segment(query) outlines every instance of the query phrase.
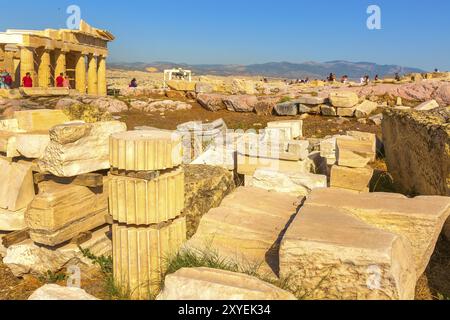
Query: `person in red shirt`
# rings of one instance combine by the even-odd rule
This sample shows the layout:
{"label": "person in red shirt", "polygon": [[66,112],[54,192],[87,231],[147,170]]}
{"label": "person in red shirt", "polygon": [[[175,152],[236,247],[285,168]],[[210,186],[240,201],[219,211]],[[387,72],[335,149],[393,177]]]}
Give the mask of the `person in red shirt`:
{"label": "person in red shirt", "polygon": [[23,81],[23,87],[29,88],[33,87],[33,80],[30,73],[26,73],[26,76],[24,77],[22,81]]}
{"label": "person in red shirt", "polygon": [[64,75],[65,74],[61,73],[60,74],[56,79],[56,87],[60,87],[60,88],[64,87]]}
{"label": "person in red shirt", "polygon": [[5,78],[4,77],[4,82],[7,88],[9,89],[13,88],[12,87],[13,80],[11,76],[7,71]]}

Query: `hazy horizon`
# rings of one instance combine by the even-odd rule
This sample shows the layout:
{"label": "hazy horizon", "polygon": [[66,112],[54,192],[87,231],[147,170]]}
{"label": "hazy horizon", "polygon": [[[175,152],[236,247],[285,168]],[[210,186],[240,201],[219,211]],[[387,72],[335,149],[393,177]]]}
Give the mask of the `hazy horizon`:
{"label": "hazy horizon", "polygon": [[[0,19],[0,30],[11,28],[26,29],[65,28],[68,15],[66,11],[71,4],[81,7],[82,18],[95,27],[111,31],[117,38],[110,45],[109,62],[149,62],[162,61],[191,64],[224,64],[245,65],[281,62],[301,63],[309,61],[323,62],[341,60],[354,62],[365,61],[382,65],[396,65],[431,70],[438,68],[442,70],[450,70],[450,43],[448,39],[450,28],[447,15],[450,10],[450,2],[445,0],[415,1],[402,0],[388,1],[349,0],[344,2],[324,1],[279,0],[241,1],[236,0],[220,1],[198,0],[192,1],[174,0],[170,1],[156,0],[149,1],[119,2],[76,0],[44,0],[38,1],[24,0],[20,2],[5,2],[2,6],[3,12],[9,12]],[[381,30],[371,30],[367,29],[368,5],[378,5],[381,10]]]}

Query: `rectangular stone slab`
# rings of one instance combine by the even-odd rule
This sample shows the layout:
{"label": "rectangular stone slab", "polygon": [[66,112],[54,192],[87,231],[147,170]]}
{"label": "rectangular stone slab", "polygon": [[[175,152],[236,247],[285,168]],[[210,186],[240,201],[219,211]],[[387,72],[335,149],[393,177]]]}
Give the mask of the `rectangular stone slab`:
{"label": "rectangular stone slab", "polygon": [[49,130],[56,125],[62,124],[70,121],[67,115],[61,110],[53,110],[43,109],[41,110],[37,110],[17,111],[14,113],[14,117],[18,122],[19,129],[29,132],[43,131],[44,132]]}
{"label": "rectangular stone slab", "polygon": [[265,169],[283,171],[293,171],[309,173],[312,169],[312,164],[309,159],[302,161],[292,161],[275,159],[265,158],[252,157],[239,154],[237,156],[237,170],[239,174],[252,176],[257,169]]}
{"label": "rectangular stone slab", "polygon": [[9,162],[0,158],[0,208],[12,211],[18,211],[27,207],[33,199],[35,195],[32,172],[32,166],[23,162],[18,163],[14,162]]}
{"label": "rectangular stone slab", "polygon": [[276,272],[278,268],[278,256],[276,248],[280,235],[289,223],[292,216],[296,214],[297,208],[297,197],[286,194],[277,193],[255,188],[241,187],[223,200],[220,207],[209,211],[201,220],[197,233],[187,242],[186,247],[192,249],[208,250],[216,253],[222,258],[240,263],[245,266],[261,266],[263,272]]}
{"label": "rectangular stone slab", "polygon": [[334,165],[331,170],[330,185],[333,188],[339,188],[351,190],[364,192],[368,192],[369,190],[370,183],[373,177],[374,170],[370,168],[351,168],[339,166]]}
{"label": "rectangular stone slab", "polygon": [[401,236],[374,227],[352,216],[345,211],[337,208],[313,206],[306,204],[301,209],[284,236],[280,248],[280,273],[282,277],[290,277],[305,294],[307,299],[319,300],[323,299],[334,300],[413,300],[415,294],[416,276],[411,249],[408,242],[403,241]]}
{"label": "rectangular stone slab", "polygon": [[415,261],[416,271],[419,278],[422,275],[426,268],[434,251],[438,239],[442,231],[445,222],[450,214],[450,198],[446,197],[433,196],[425,197],[407,198],[399,194],[375,193],[364,193],[358,194],[344,190],[334,189],[322,189],[314,190],[308,197],[306,203],[310,205],[338,208],[343,209],[369,224],[384,230],[401,235],[410,241],[413,251]]}
{"label": "rectangular stone slab", "polygon": [[350,139],[345,139],[337,138],[337,161],[338,165],[343,166],[354,168],[362,168],[366,167],[368,163],[372,161],[374,157],[373,142],[371,141],[366,141]]}
{"label": "rectangular stone slab", "polygon": [[105,216],[108,212],[108,191],[105,186],[102,191],[100,187],[96,192],[86,187],[74,185],[64,185],[53,182],[44,182],[40,184],[40,191],[31,204],[29,209],[26,214],[26,221],[27,225],[30,229],[31,238],[35,241],[42,244],[53,246],[69,240],[75,236],[82,232],[89,231],[105,223]]}

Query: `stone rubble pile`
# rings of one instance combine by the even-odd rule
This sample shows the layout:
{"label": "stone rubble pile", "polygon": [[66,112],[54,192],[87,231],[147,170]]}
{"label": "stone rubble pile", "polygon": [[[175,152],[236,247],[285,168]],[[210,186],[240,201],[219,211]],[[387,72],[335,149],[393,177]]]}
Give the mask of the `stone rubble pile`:
{"label": "stone rubble pile", "polygon": [[91,250],[92,254],[105,255],[111,254],[111,242],[106,218],[108,213],[108,187],[109,181],[104,170],[110,168],[109,159],[109,136],[113,133],[126,131],[126,125],[117,121],[107,122],[85,123],[81,121],[71,122],[61,110],[29,110],[15,113],[14,118],[2,121],[2,130],[0,134],[0,163],[2,180],[7,182],[0,185],[0,232],[9,232],[1,238],[6,250],[1,254],[5,256],[4,262],[17,277],[28,274],[41,275],[48,271],[57,272],[71,264],[89,267],[92,263],[85,257],[79,247]]}

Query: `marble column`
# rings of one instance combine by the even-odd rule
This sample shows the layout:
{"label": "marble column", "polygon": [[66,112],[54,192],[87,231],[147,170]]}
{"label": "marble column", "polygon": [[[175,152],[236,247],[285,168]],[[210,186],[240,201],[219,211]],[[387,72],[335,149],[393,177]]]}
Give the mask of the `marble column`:
{"label": "marble column", "polygon": [[98,95],[104,96],[107,95],[106,73],[106,58],[103,56],[99,56],[98,61]]}
{"label": "marble column", "polygon": [[20,77],[21,77],[20,81],[22,82],[23,77],[25,77],[26,73],[30,73],[33,80],[33,86],[37,86],[37,78],[35,69],[34,58],[34,48],[25,47],[21,47],[20,52],[20,57],[21,61],[20,66]]}
{"label": "marble column", "polygon": [[88,94],[93,95],[97,95],[98,93],[98,77],[97,62],[97,58],[95,55],[91,54],[88,57]]}
{"label": "marble column", "polygon": [[45,49],[44,49],[41,54],[40,61],[38,69],[38,79],[39,79],[38,83],[39,87],[48,88],[50,85],[51,71],[51,67],[50,54],[49,50]]}
{"label": "marble column", "polygon": [[76,66],[75,77],[76,87],[75,85],[76,90],[82,94],[86,94],[86,55],[82,53],[77,53],[76,60]]}
{"label": "marble column", "polygon": [[66,52],[65,52],[61,50],[56,50],[55,53],[55,63],[54,78],[56,83],[56,79],[61,73],[66,74]]}

